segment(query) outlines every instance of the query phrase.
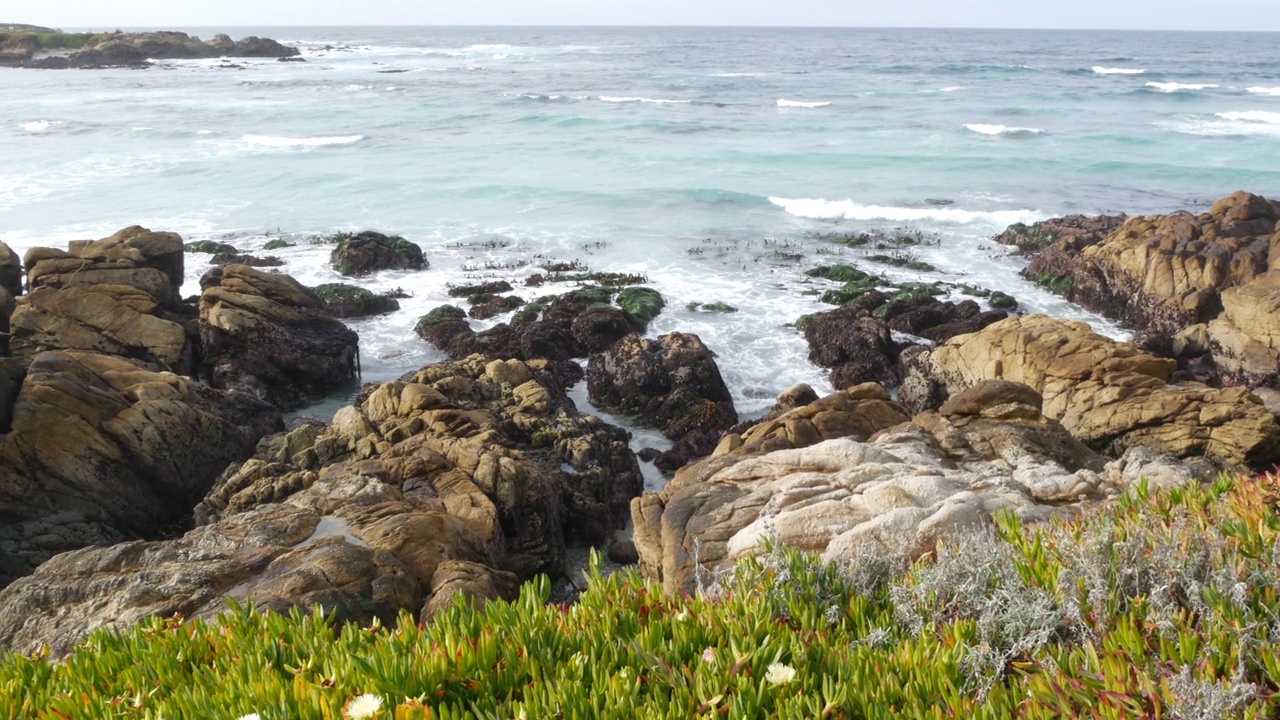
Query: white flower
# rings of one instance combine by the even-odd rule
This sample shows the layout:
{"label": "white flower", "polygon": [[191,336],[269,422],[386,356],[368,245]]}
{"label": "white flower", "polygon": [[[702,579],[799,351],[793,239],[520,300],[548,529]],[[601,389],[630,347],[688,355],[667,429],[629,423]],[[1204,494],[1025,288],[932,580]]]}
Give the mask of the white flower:
{"label": "white flower", "polygon": [[765,678],[770,684],[777,685],[781,685],[789,683],[795,678],[796,670],[790,666],[780,663],[772,663],[768,667]]}
{"label": "white flower", "polygon": [[708,647],[704,649],[702,655],[702,659],[706,662],[713,662],[715,659],[715,653],[713,647]]}
{"label": "white flower", "polygon": [[685,611],[681,611],[674,616],[676,620],[682,622],[686,620],[688,616]]}
{"label": "white flower", "polygon": [[371,694],[363,694],[351,700],[346,709],[346,717],[352,720],[369,720],[375,716],[381,708],[384,700],[379,696]]}
{"label": "white flower", "polygon": [[237,720],[261,720],[259,713],[250,713],[239,717]]}

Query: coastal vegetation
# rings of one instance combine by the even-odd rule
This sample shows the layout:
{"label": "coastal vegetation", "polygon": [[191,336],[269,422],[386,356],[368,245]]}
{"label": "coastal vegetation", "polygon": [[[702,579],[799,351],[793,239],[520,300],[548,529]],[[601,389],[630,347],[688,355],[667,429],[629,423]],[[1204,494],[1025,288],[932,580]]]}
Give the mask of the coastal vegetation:
{"label": "coastal vegetation", "polygon": [[65,659],[11,654],[0,661],[0,713],[12,718],[184,717],[336,720],[340,718],[695,717],[857,717],[978,718],[1273,717],[1280,708],[1280,581],[1275,572],[1280,534],[1280,478],[1223,475],[1210,484],[1155,492],[1140,484],[1129,495],[1070,522],[1025,527],[1010,516],[999,517],[995,528],[943,544],[915,561],[868,552],[837,566],[789,548],[767,547],[688,595],[669,595],[631,570],[605,577],[595,562],[576,605],[549,604],[546,578],[525,584],[518,600],[470,604],[461,598],[427,624],[403,615],[396,627],[339,625],[319,611],[274,614],[232,604],[218,624],[157,617],[127,631],[98,630]]}

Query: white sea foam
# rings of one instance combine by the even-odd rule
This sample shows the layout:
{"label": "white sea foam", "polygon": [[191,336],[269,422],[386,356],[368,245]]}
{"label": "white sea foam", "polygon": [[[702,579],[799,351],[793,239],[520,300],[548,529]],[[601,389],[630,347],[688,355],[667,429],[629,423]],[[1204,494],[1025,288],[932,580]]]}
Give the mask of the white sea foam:
{"label": "white sea foam", "polygon": [[1221,87],[1217,84],[1186,84],[1174,82],[1149,82],[1144,85],[1161,92],[1171,93],[1181,91],[1195,91]]}
{"label": "white sea foam", "polygon": [[501,43],[494,44],[474,44],[469,47],[470,50],[477,51],[490,51],[506,49],[510,48],[510,45]]}
{"label": "white sea foam", "polygon": [[1217,117],[1230,121],[1251,123],[1272,124],[1270,125],[1280,124],[1280,112],[1260,111],[1253,111],[1216,113]]}
{"label": "white sea foam", "polygon": [[1280,87],[1271,87],[1255,86],[1247,88],[1247,92],[1253,94],[1275,96],[1280,96]]}
{"label": "white sea foam", "polygon": [[598,99],[605,102],[614,103],[638,103],[661,104],[687,104],[692,102],[692,100],[676,100],[668,99],[627,96],[623,97],[615,96],[605,96],[601,95]]}
{"label": "white sea foam", "polygon": [[39,134],[47,132],[53,127],[61,123],[57,121],[38,120],[25,123],[21,126],[25,132],[33,134]]}
{"label": "white sea foam", "polygon": [[1094,66],[1092,69],[1094,73],[1102,75],[1132,75],[1143,74],[1147,71],[1144,69],[1118,68],[1114,68],[1099,66]]}
{"label": "white sea foam", "polygon": [[206,129],[202,129],[197,131],[197,134],[202,135],[206,135],[211,134],[214,132],[211,130]]}
{"label": "white sea foam", "polygon": [[909,222],[928,221],[951,224],[985,223],[1002,229],[1016,222],[1034,222],[1042,217],[1038,212],[1028,210],[978,211],[939,207],[917,208],[865,205],[848,200],[834,201],[823,199],[792,199],[770,196],[769,201],[794,216],[813,219],[843,219],[864,221],[879,220],[895,222]]}
{"label": "white sea foam", "polygon": [[332,136],[320,137],[298,138],[251,134],[244,134],[241,139],[250,144],[275,147],[316,147],[332,145],[343,145],[355,143],[364,139],[365,135]]}
{"label": "white sea foam", "polygon": [[711,77],[729,78],[742,77],[760,77],[768,74],[769,73],[747,72],[726,72],[722,73],[715,73],[711,74]]}
{"label": "white sea foam", "polygon": [[1044,130],[1039,128],[1017,127],[1012,127],[999,124],[982,124],[975,123],[964,125],[968,130],[980,134],[990,136],[1013,135],[1030,135],[1041,134],[1045,132]]}
{"label": "white sea foam", "polygon": [[511,56],[507,54],[498,53],[500,54],[495,54],[491,57],[495,60],[503,60]]}
{"label": "white sea foam", "polygon": [[796,101],[785,99],[778,99],[776,105],[781,108],[817,108],[831,105],[831,101],[816,101],[812,102]]}
{"label": "white sea foam", "polygon": [[939,92],[948,93],[955,92],[966,88],[963,86],[949,86],[949,87],[940,88]]}

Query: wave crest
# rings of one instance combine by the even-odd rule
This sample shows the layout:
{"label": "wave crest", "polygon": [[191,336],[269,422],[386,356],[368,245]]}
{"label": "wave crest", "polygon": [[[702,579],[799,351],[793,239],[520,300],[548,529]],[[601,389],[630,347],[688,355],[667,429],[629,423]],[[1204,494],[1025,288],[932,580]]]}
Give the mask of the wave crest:
{"label": "wave crest", "polygon": [[1010,135],[1036,135],[1046,132],[1040,128],[1018,127],[1011,127],[1000,124],[982,124],[974,123],[965,125],[966,129],[979,134],[991,136]]}
{"label": "wave crest", "polygon": [[660,104],[687,104],[692,102],[692,100],[677,100],[657,98],[650,98],[634,96],[602,96],[597,97],[599,100],[611,103],[637,103]]}
{"label": "wave crest", "polygon": [[364,139],[365,135],[331,136],[319,137],[297,138],[251,134],[244,134],[240,140],[251,144],[274,147],[317,147],[333,145],[343,145],[355,143]]}
{"label": "wave crest", "polygon": [[843,219],[864,221],[879,220],[897,222],[929,221],[952,224],[984,223],[996,227],[1003,228],[1018,222],[1033,222],[1041,218],[1040,214],[1032,210],[974,211],[943,207],[916,208],[856,204],[853,200],[836,201],[806,198],[796,199],[770,197],[769,201],[794,216],[812,219]]}
{"label": "wave crest", "polygon": [[1219,84],[1200,84],[1169,82],[1147,82],[1145,86],[1160,92],[1170,93],[1182,91],[1195,91],[1209,89],[1219,88]]}
{"label": "wave crest", "polygon": [[1280,96],[1280,87],[1269,87],[1255,86],[1247,88],[1247,92],[1254,94],[1276,96]]}
{"label": "wave crest", "polygon": [[1144,69],[1120,68],[1097,66],[1093,66],[1092,71],[1097,74],[1104,75],[1120,74],[1123,75],[1132,75],[1143,74],[1147,71]]}
{"label": "wave crest", "polygon": [[796,101],[785,99],[778,99],[776,103],[777,107],[784,108],[817,108],[831,105],[830,101],[816,101],[812,102]]}

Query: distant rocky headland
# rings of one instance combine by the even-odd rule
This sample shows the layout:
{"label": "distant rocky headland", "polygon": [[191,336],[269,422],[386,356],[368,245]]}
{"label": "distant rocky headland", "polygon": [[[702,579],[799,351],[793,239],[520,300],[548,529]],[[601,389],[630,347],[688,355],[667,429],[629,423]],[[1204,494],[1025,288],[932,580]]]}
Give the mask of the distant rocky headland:
{"label": "distant rocky headland", "polygon": [[46,69],[125,67],[148,67],[154,60],[232,57],[237,58],[277,58],[282,61],[299,60],[299,51],[271,39],[249,36],[234,41],[227,34],[219,34],[207,41],[184,33],[171,31],[90,33],[66,33],[59,30],[29,25],[0,24],[0,66]]}

